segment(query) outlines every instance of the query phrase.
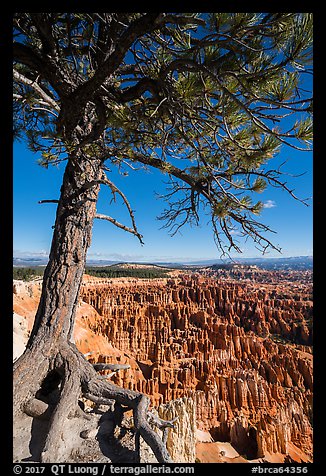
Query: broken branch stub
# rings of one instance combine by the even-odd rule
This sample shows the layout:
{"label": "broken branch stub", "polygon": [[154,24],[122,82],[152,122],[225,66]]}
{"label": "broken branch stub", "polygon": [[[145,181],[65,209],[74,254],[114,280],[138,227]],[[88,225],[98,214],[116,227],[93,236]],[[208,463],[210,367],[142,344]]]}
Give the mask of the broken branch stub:
{"label": "broken branch stub", "polygon": [[131,365],[127,364],[120,364],[100,363],[95,363],[94,365],[93,363],[93,367],[96,371],[109,370],[110,370],[114,372],[121,370],[129,369]]}

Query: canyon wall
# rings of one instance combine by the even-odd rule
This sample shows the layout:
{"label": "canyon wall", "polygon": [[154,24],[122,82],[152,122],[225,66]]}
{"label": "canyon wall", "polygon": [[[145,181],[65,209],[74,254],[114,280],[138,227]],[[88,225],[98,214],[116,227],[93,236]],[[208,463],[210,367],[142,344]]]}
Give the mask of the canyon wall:
{"label": "canyon wall", "polygon": [[[98,279],[85,276],[81,291],[74,334],[76,345],[93,362],[128,363],[130,368],[117,373],[112,379],[116,384],[148,394],[161,417],[170,419],[180,415],[176,430],[170,431],[167,443],[171,452],[175,447],[179,458],[193,462],[193,429],[210,433],[215,441],[230,442],[242,456],[249,459],[262,458],[268,454],[279,453],[287,455],[294,446],[312,460],[312,286],[310,281],[284,279],[279,281],[269,272],[267,280],[258,278],[241,281],[241,272],[237,280],[221,277],[184,274],[170,279],[142,280],[131,279]],[[14,293],[14,311],[22,316],[27,316],[29,329],[36,310],[40,292],[39,284],[29,286],[16,283]],[[179,435],[188,431],[189,434],[181,447]]]}
{"label": "canyon wall", "polygon": [[155,406],[187,396],[192,398],[196,407],[198,429],[210,431],[215,440],[228,441],[242,454],[249,458],[262,457],[267,453],[287,453],[289,443],[294,444],[311,457],[312,449],[311,407],[312,403],[312,332],[311,328],[312,302],[308,286],[299,286],[294,293],[289,291],[289,285],[262,284],[227,282],[209,278],[183,276],[179,278],[146,282],[131,280],[118,283],[96,281],[84,283],[81,298],[95,309],[100,317],[87,325],[95,334],[105,336],[121,354],[114,356],[97,355],[97,360],[130,363],[131,369],[119,373],[114,379],[116,384],[149,394]]}

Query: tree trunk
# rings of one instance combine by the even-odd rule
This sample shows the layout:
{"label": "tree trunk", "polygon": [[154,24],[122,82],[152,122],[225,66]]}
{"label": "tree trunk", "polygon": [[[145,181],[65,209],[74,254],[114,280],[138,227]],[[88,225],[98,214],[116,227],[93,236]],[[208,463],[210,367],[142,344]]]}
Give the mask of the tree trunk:
{"label": "tree trunk", "polygon": [[[101,169],[101,164],[99,160],[87,158],[80,153],[69,158],[63,179],[60,199],[58,205],[50,254],[48,264],[44,273],[41,297],[30,338],[25,352],[15,364],[14,369],[14,382],[15,386],[14,401],[14,411],[21,402],[17,401],[21,398],[20,384],[29,380],[27,392],[34,393],[53,364],[59,340],[69,342],[72,335],[79,292],[85,264],[87,250],[90,244],[92,227],[99,189],[99,185],[94,183],[92,187],[86,187],[86,176],[88,183],[100,179]],[[30,373],[31,362],[37,366],[38,371]],[[43,355],[44,359],[35,359],[35,355]]]}
{"label": "tree trunk", "polygon": [[60,451],[61,431],[62,423],[78,411],[78,398],[83,394],[92,400],[106,402],[113,399],[118,406],[124,405],[133,410],[136,430],[152,448],[159,462],[168,462],[172,461],[163,443],[147,422],[149,399],[140,393],[123,389],[100,379],[94,369],[71,342],[80,287],[84,270],[87,250],[91,242],[91,235],[99,189],[98,181],[101,177],[102,172],[100,160],[88,157],[80,151],[69,158],[64,175],[60,199],[58,205],[49,261],[44,273],[42,292],[31,335],[25,353],[14,363],[14,426],[23,412],[34,417],[41,417],[48,413],[41,398],[54,391],[59,392],[59,397],[51,414],[48,434],[41,455],[41,462],[58,462]]}

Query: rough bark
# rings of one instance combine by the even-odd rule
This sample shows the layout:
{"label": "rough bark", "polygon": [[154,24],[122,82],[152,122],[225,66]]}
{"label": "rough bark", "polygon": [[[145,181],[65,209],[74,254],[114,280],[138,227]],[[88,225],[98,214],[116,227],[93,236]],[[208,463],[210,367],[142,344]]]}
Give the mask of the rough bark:
{"label": "rough bark", "polygon": [[49,261],[44,273],[42,293],[32,332],[25,352],[14,364],[14,414],[27,399],[35,395],[46,375],[57,366],[56,361],[59,339],[69,342],[72,334],[78,295],[84,269],[87,250],[90,244],[93,220],[96,210],[96,203],[99,190],[99,186],[95,182],[92,188],[84,189],[85,180],[97,180],[101,175],[100,160],[90,159],[80,152],[69,159],[64,175],[60,199],[58,205]]}
{"label": "rough bark", "polygon": [[[37,417],[50,419],[48,434],[41,455],[41,462],[57,462],[59,458],[62,422],[81,411],[78,405],[78,398],[83,395],[95,401],[114,403],[116,411],[125,407],[133,409],[135,429],[152,449],[159,462],[172,462],[164,444],[148,423],[147,418],[149,400],[144,394],[123,389],[113,384],[103,380],[71,341],[80,286],[85,264],[87,250],[91,241],[91,234],[99,187],[98,182],[102,173],[100,160],[91,159],[79,152],[69,159],[65,172],[59,200],[49,261],[44,274],[42,293],[32,332],[25,353],[14,363],[14,425],[21,412]],[[47,399],[50,394],[58,395],[57,401],[50,403]]]}
{"label": "rough bark", "polygon": [[[80,153],[70,159],[65,172],[57,212],[54,233],[48,265],[44,274],[42,295],[28,347],[38,335],[43,339],[43,335],[48,333],[67,338],[68,341],[72,334],[78,295],[85,264],[87,250],[91,241],[91,234],[94,216],[96,212],[96,204],[100,184],[96,184],[102,173],[99,160],[85,157]],[[88,182],[95,182],[91,188],[84,186]]]}

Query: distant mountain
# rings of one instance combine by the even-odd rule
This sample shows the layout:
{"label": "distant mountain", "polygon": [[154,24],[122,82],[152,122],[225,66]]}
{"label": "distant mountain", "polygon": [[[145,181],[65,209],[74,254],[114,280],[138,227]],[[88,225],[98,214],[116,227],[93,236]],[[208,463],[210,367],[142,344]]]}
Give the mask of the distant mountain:
{"label": "distant mountain", "polygon": [[26,267],[44,266],[47,264],[48,260],[47,258],[31,257],[26,257],[22,258],[18,257],[13,257],[13,266]]}
{"label": "distant mountain", "polygon": [[111,260],[103,260],[105,259],[97,260],[91,259],[86,261],[86,265],[91,266],[109,266],[119,264],[120,262],[116,260],[115,261]]}
{"label": "distant mountain", "polygon": [[[46,266],[47,262],[48,262],[48,258],[38,257],[23,257],[25,258],[17,257],[13,257],[13,266],[25,267]],[[108,260],[87,260],[87,265],[94,266],[105,266],[114,265],[120,262],[116,261]]]}
{"label": "distant mountain", "polygon": [[[97,266],[101,267],[106,266],[123,265],[121,264],[152,266],[157,266],[167,268],[176,268],[185,269],[200,266],[210,267],[214,265],[232,264],[247,264],[256,265],[265,269],[276,269],[274,270],[294,269],[301,270],[313,268],[313,256],[296,256],[294,257],[266,258],[252,258],[218,259],[201,260],[184,262],[150,262],[125,262],[109,260],[87,260],[87,266]],[[28,267],[45,266],[47,263],[47,258],[41,257],[13,257],[13,266]]]}
{"label": "distant mountain", "polygon": [[230,260],[215,262],[214,265],[217,266],[221,264],[238,264],[255,265],[261,268],[269,270],[284,270],[288,269],[295,270],[302,270],[313,269],[313,256],[298,256],[296,257],[268,258],[242,258],[234,260],[235,261]]}
{"label": "distant mountain", "polygon": [[273,269],[277,270],[288,269],[294,269],[301,270],[313,268],[313,256],[296,256],[294,257],[268,258],[248,258],[220,259],[200,260],[191,262],[171,263],[156,263],[162,266],[188,268],[197,267],[208,267],[231,264],[240,264],[255,265],[265,269]]}

